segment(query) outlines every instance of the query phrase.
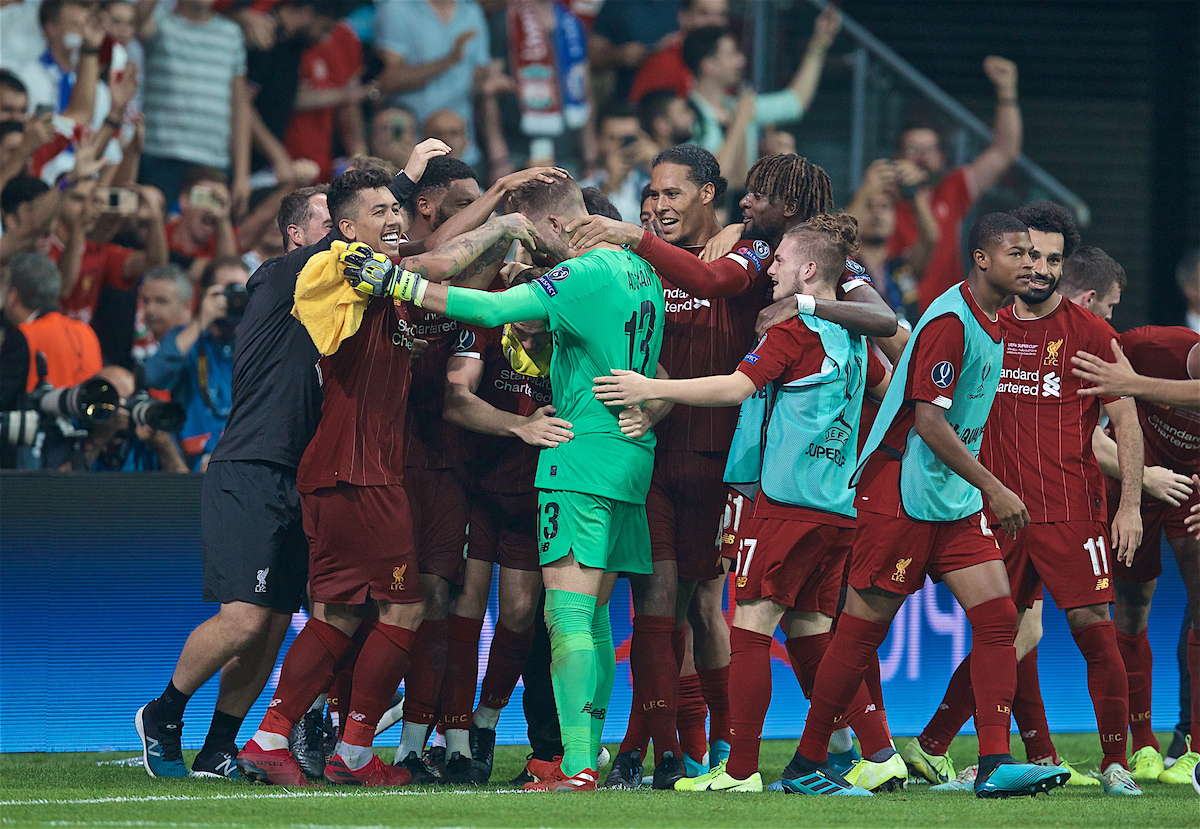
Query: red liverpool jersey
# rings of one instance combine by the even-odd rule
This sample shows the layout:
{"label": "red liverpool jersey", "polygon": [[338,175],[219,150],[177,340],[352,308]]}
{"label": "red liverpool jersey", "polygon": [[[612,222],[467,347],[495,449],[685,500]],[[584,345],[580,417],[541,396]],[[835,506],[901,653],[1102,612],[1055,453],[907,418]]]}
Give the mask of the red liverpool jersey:
{"label": "red liverpool jersey", "polygon": [[[1137,409],[1145,443],[1145,464],[1163,466],[1185,475],[1200,472],[1200,412],[1172,408],[1138,400]],[[1200,334],[1184,327],[1168,327],[1146,326],[1127,331],[1121,338],[1123,350],[1135,371],[1142,375],[1172,380],[1200,379],[1189,376],[1187,365],[1189,353],[1200,345]],[[1098,352],[1107,359],[1111,359],[1111,350]]]}
{"label": "red liverpool jersey", "polygon": [[1070,358],[1077,350],[1102,356],[1111,354],[1110,341],[1117,336],[1106,321],[1062,297],[1057,308],[1039,319],[1018,318],[1013,305],[998,312],[1006,350],[998,390],[986,427],[980,455],[981,461],[1003,484],[1017,494],[1025,504],[1034,523],[1106,520],[1104,478],[1092,450],[1092,435],[1099,418],[1101,398],[1077,395],[1076,391],[1088,385],[1072,374]]}
{"label": "red liverpool jersey", "polygon": [[[732,373],[754,343],[754,325],[758,312],[770,301],[767,271],[774,259],[770,246],[762,240],[740,240],[729,254],[709,264],[697,259],[703,247],[677,248],[647,231],[635,251],[655,268],[664,285],[666,320],[660,362],[671,378],[689,378]],[[676,405],[655,430],[660,450],[727,452],[737,421],[737,407],[711,408]]]}
{"label": "red liverpool jersey", "polygon": [[459,332],[458,323],[432,312],[409,305],[407,310],[413,325],[413,336],[429,343],[427,350],[412,365],[412,384],[410,389],[405,441],[405,466],[429,469],[446,469],[456,467],[461,461],[461,435],[458,427],[443,421],[443,396],[446,379],[446,365]]}
{"label": "red liverpool jersey", "polygon": [[321,421],[297,469],[297,489],[305,493],[344,482],[359,486],[393,485],[402,483],[404,464],[404,426],[410,380],[410,357],[414,336],[405,307],[383,298],[370,301],[358,332],[343,342],[334,354],[322,357],[318,363],[323,394]]}
{"label": "red liverpool jersey", "polygon": [[[483,362],[483,373],[476,395],[497,409],[527,417],[540,408],[553,403],[549,376],[533,377],[520,374],[513,369],[501,348],[502,327],[490,329],[464,324],[454,348],[454,355],[477,359]],[[533,492],[539,450],[517,438],[468,433],[464,441],[468,471],[475,485],[483,491],[504,494]]]}

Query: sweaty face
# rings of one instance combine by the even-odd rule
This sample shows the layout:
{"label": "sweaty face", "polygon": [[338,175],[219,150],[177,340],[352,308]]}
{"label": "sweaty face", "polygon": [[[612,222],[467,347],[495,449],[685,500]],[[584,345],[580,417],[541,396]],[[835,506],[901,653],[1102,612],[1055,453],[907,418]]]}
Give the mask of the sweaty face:
{"label": "sweaty face", "polygon": [[742,211],[743,220],[747,223],[745,233],[750,238],[770,241],[781,237],[786,227],[786,202],[781,199],[770,200],[767,196],[749,191],[738,203]]}
{"label": "sweaty face", "polygon": [[866,207],[866,214],[860,229],[861,235],[864,241],[874,243],[886,242],[893,234],[895,227],[895,209],[893,200],[886,195],[876,194],[868,199]]}
{"label": "sweaty face", "polygon": [[462,179],[451,182],[448,188],[443,191],[440,201],[436,203],[434,213],[430,220],[431,229],[436,230],[442,223],[456,214],[480,197],[481,193],[479,183],[474,179]]}
{"label": "sweaty face", "polygon": [[703,189],[689,178],[691,171],[687,166],[670,163],[661,163],[653,168],[649,194],[654,206],[654,213],[662,225],[665,240],[676,245],[698,244],[705,241],[698,238],[713,214],[711,191]]}
{"label": "sweaty face", "polygon": [[28,94],[18,92],[0,86],[0,122],[14,122],[23,123],[27,120]]}
{"label": "sweaty face", "polygon": [[1022,297],[1025,303],[1032,305],[1038,305],[1052,297],[1062,275],[1064,241],[1063,234],[1042,232],[1031,228],[1029,234],[1033,247],[1031,254],[1033,269],[1029,291]]}
{"label": "sweaty face", "polygon": [[361,190],[358,195],[358,210],[352,221],[342,220],[343,232],[348,224],[354,240],[364,242],[375,251],[394,258],[398,253],[400,230],[400,207],[395,197],[387,187]]}
{"label": "sweaty face", "polygon": [[900,149],[899,158],[911,161],[929,173],[939,173],[945,168],[945,158],[941,148],[939,135],[935,130],[926,128],[918,128],[906,131],[902,138]]}
{"label": "sweaty face", "polygon": [[995,291],[1008,296],[1025,296],[1029,289],[1033,271],[1033,265],[1031,256],[1032,244],[1028,232],[1016,233],[1012,232],[1004,234],[1001,241],[994,247],[987,251],[985,278]]}
{"label": "sweaty face", "polygon": [[794,239],[785,238],[780,244],[776,251],[774,260],[768,272],[773,285],[772,300],[778,300],[794,294],[803,292],[803,281],[801,277],[801,272],[804,264],[801,260],[799,245]]}

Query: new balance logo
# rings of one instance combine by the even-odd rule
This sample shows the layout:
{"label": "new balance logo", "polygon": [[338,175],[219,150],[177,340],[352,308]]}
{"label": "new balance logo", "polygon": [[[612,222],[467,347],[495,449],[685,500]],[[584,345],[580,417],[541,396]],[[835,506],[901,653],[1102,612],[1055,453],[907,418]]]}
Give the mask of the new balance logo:
{"label": "new balance logo", "polygon": [[215,766],[215,771],[225,777],[230,777],[236,769],[236,763],[233,757],[226,755],[225,759]]}
{"label": "new balance logo", "polygon": [[147,736],[147,754],[157,757],[161,757],[160,742],[152,737]]}
{"label": "new balance logo", "polygon": [[1061,378],[1054,372],[1049,372],[1043,379],[1041,395],[1045,397],[1053,397],[1057,398],[1061,397]]}
{"label": "new balance logo", "polygon": [[366,718],[365,714],[355,711],[350,711],[349,717],[357,722],[364,722]]}

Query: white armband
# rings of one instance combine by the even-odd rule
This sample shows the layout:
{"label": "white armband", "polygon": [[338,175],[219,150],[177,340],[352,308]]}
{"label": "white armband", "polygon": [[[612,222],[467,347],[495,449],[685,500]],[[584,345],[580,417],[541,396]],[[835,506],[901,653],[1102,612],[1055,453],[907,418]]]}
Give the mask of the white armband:
{"label": "white armband", "polygon": [[798,313],[801,315],[815,315],[816,301],[814,296],[796,293],[795,296],[798,307]]}

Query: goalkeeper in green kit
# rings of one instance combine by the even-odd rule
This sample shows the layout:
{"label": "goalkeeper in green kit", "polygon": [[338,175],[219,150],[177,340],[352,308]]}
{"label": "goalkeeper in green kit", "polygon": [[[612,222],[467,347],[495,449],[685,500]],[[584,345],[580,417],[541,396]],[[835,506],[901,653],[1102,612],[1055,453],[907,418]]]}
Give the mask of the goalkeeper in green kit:
{"label": "goalkeeper in green kit", "polygon": [[536,478],[539,500],[539,551],[546,591],[546,620],[551,638],[553,683],[565,754],[560,762],[531,763],[530,770],[538,779],[524,788],[543,791],[595,791],[600,738],[615,674],[615,656],[607,604],[618,572],[651,573],[650,545],[645,506],[653,464],[655,439],[640,408],[614,413],[592,393],[593,378],[624,369],[655,375],[665,322],[663,285],[649,264],[628,250],[605,243],[581,252],[570,248],[565,228],[573,220],[587,215],[579,185],[570,178],[548,183],[530,181],[510,196],[511,208],[525,215],[539,232],[539,249],[558,265],[530,283],[495,293],[443,286],[402,270],[365,246],[353,243],[342,256],[346,277],[361,292],[405,300],[454,320],[490,327],[512,322],[543,320],[554,337],[550,372],[556,417],[568,421],[572,439],[540,452]]}

